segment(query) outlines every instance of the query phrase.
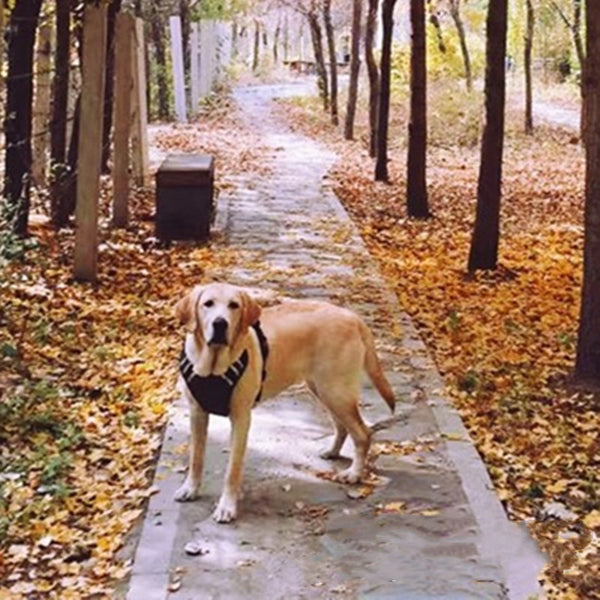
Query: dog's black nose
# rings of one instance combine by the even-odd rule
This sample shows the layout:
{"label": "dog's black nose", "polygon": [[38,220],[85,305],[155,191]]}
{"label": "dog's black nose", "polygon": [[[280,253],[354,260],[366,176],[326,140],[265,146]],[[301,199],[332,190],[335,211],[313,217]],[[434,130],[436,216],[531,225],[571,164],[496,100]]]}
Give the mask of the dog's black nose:
{"label": "dog's black nose", "polygon": [[222,317],[216,317],[213,322],[213,335],[209,343],[212,344],[226,344],[227,342],[226,334],[228,326],[228,322]]}

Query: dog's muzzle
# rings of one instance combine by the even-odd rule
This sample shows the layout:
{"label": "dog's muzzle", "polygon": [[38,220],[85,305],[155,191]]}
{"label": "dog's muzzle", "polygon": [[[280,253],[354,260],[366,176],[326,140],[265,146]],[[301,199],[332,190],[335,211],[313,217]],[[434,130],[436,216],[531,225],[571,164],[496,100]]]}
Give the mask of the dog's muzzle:
{"label": "dog's muzzle", "polygon": [[212,329],[213,331],[211,339],[208,341],[209,345],[226,345],[228,342],[227,337],[228,323],[225,319],[221,317],[217,317],[212,324]]}

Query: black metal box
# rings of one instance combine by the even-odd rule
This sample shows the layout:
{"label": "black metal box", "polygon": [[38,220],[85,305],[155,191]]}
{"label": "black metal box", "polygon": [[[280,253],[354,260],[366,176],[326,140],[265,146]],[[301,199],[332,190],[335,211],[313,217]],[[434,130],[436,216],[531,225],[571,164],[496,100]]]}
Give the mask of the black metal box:
{"label": "black metal box", "polygon": [[205,241],[209,238],[210,227],[214,219],[214,159],[211,155],[191,154],[169,154],[160,166],[156,174],[156,237],[162,240],[192,240]]}

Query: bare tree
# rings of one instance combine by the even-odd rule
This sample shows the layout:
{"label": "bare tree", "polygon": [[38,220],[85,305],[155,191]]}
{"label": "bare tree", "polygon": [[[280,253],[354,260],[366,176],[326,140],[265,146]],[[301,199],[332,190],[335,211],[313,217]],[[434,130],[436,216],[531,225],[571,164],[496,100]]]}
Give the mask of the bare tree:
{"label": "bare tree", "polygon": [[5,158],[4,192],[9,205],[14,212],[13,231],[17,236],[26,236],[28,232],[28,222],[30,199],[30,173],[32,160],[31,139],[33,88],[33,61],[35,37],[42,0],[17,0],[11,12],[8,33],[8,70],[6,86]]}
{"label": "bare tree", "polygon": [[338,118],[338,92],[337,61],[334,31],[331,14],[331,0],[323,0],[323,18],[325,26],[329,58],[330,72],[330,109],[332,124],[337,126],[339,121]]}
{"label": "bare tree", "polygon": [[579,382],[590,385],[597,389],[600,387],[600,0],[586,0],[586,60],[583,80],[587,129],[585,142],[586,154],[585,221],[583,283],[577,353],[575,368],[575,379]]}
{"label": "bare tree", "polygon": [[425,4],[424,0],[411,0],[410,5],[411,35],[410,84],[410,115],[408,141],[407,174],[407,212],[410,217],[426,218],[430,216],[427,197],[426,176],[426,155],[427,137],[426,114],[426,57]]}
{"label": "bare tree", "polygon": [[[552,4],[559,15],[571,33],[581,74],[583,74],[585,59],[585,51],[583,39],[581,34],[582,22],[582,0],[571,0],[572,4],[572,16],[570,19],[558,4],[552,0]],[[586,127],[585,116],[585,110],[582,109],[585,102],[585,87],[583,84],[583,77],[581,77],[580,90],[582,107],[580,125],[580,131],[581,139],[585,140],[585,131]]]}
{"label": "bare tree", "polygon": [[379,5],[379,0],[369,0],[365,34],[365,60],[367,67],[369,82],[369,124],[370,128],[369,145],[369,152],[371,157],[376,157],[377,123],[379,96],[379,72],[374,53],[374,42],[377,24],[377,16]]}
{"label": "bare tree", "polygon": [[466,34],[460,11],[460,4],[461,0],[449,0],[449,4],[450,14],[454,22],[458,35],[464,65],[466,86],[468,91],[472,91],[472,71],[469,51],[466,41]]}
{"label": "bare tree", "polygon": [[532,54],[534,30],[535,16],[533,4],[533,0],[526,0],[526,29],[524,39],[524,64],[525,86],[525,134],[533,134],[532,88]]}
{"label": "bare tree", "polygon": [[106,79],[104,101],[102,160],[101,168],[103,173],[109,173],[108,163],[110,155],[110,136],[112,128],[113,118],[114,78],[115,30],[116,13],[120,10],[121,0],[112,0],[108,7],[107,18],[107,27],[106,64]]}
{"label": "bare tree", "polygon": [[305,13],[309,25],[317,75],[317,81],[319,92],[323,102],[324,110],[329,111],[329,105],[328,80],[323,48],[323,38],[322,31],[319,19],[319,12],[317,2],[311,2],[309,10]]}
{"label": "bare tree", "polygon": [[360,38],[361,24],[362,0],[353,0],[352,24],[351,39],[351,52],[350,75],[344,133],[345,139],[353,139],[354,135],[354,127],[358,90],[358,82],[360,67]]}
{"label": "bare tree", "polygon": [[55,62],[52,96],[52,111],[50,123],[50,155],[51,177],[51,219],[54,226],[60,228],[66,224],[68,217],[63,206],[63,197],[64,179],[67,175],[65,168],[68,98],[70,69],[69,64],[70,42],[70,0],[56,0],[56,38],[54,64]]}
{"label": "bare tree", "polygon": [[169,116],[169,93],[166,50],[165,41],[165,24],[164,19],[157,2],[149,2],[149,14],[150,32],[155,55],[156,65],[155,75],[156,81],[158,101],[158,119],[167,119]]}
{"label": "bare tree", "polygon": [[377,140],[377,152],[375,170],[375,181],[389,181],[388,164],[388,138],[391,70],[391,53],[393,26],[393,14],[396,0],[383,0],[382,9],[382,16],[383,34],[380,69],[380,89],[378,115]]}
{"label": "bare tree", "polygon": [[480,269],[496,269],[498,253],[503,144],[504,138],[505,78],[506,34],[507,30],[507,0],[489,0],[486,28],[485,123],[481,147],[481,155],[477,195],[476,219],[471,244],[468,265],[469,272]]}

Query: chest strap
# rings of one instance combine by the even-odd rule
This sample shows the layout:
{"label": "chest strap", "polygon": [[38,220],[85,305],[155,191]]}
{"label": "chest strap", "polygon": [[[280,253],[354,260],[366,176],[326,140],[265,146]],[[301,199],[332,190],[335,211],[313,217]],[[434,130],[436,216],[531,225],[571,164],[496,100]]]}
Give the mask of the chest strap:
{"label": "chest strap", "polygon": [[[184,345],[180,357],[179,370],[192,396],[206,412],[227,417],[230,413],[233,390],[245,372],[249,362],[248,352],[245,350],[237,360],[228,369],[223,375],[216,375],[200,376],[194,373],[193,366],[186,353]],[[266,362],[269,351],[268,341],[258,322],[252,326],[256,333],[259,343],[262,360],[261,385],[255,401],[255,405],[261,398],[263,385],[266,374]]]}

